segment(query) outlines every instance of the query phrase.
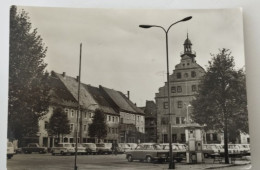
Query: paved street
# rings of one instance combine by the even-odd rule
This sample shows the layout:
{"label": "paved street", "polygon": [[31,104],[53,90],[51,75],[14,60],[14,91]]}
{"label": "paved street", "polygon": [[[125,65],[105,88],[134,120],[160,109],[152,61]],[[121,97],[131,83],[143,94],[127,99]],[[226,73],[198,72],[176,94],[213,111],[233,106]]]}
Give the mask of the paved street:
{"label": "paved street", "polygon": [[[8,170],[67,170],[73,170],[74,164],[74,156],[53,156],[50,154],[17,154],[11,159],[7,160],[7,166]],[[168,165],[167,163],[162,164],[141,162],[137,161],[131,162],[127,162],[124,154],[114,156],[116,155],[82,155],[78,156],[78,170],[93,169],[108,169],[112,170],[117,169],[129,170],[136,169],[145,169],[150,170],[163,169],[167,169]],[[213,159],[207,159],[204,164],[189,165],[184,162],[176,164],[176,169],[185,170],[198,170],[212,168],[231,170],[249,169],[251,165],[250,164],[246,165],[233,166],[229,167],[222,167],[227,165],[221,164],[213,164]]]}

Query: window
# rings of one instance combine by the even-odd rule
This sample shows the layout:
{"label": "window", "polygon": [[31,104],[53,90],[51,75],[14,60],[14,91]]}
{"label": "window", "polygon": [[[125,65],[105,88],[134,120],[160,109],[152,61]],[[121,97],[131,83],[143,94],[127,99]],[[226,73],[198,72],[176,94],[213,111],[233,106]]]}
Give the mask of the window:
{"label": "window", "polygon": [[71,117],[74,117],[74,110],[71,110]]}
{"label": "window", "polygon": [[183,106],[183,105],[182,101],[178,101],[178,108],[182,108]]}
{"label": "window", "polygon": [[111,121],[111,116],[108,116],[108,121]]}
{"label": "window", "polygon": [[210,134],[206,134],[206,139],[207,141],[211,141],[211,139]]}
{"label": "window", "polygon": [[176,117],[176,124],[180,124],[180,118],[178,117]]}
{"label": "window", "polygon": [[191,72],[191,76],[192,78],[196,77],[196,72],[194,71]]}
{"label": "window", "polygon": [[185,142],[185,134],[181,134],[181,141],[182,143]]}
{"label": "window", "polygon": [[177,134],[172,134],[172,142],[175,143],[177,142]]}
{"label": "window", "polygon": [[197,89],[196,90],[196,85],[192,85],[192,90],[194,93]]}
{"label": "window", "polygon": [[177,92],[182,92],[182,87],[181,86],[177,86]]}
{"label": "window", "polygon": [[202,89],[201,88],[201,85],[198,85],[198,90]]}
{"label": "window", "polygon": [[72,132],[74,129],[74,124],[70,124],[70,131]]}
{"label": "window", "polygon": [[87,125],[83,125],[83,130],[86,131],[87,131]]}
{"label": "window", "polygon": [[181,79],[181,73],[177,73],[177,79]]}
{"label": "window", "polygon": [[215,132],[213,135],[213,140],[216,141],[217,141],[217,134]]}
{"label": "window", "polygon": [[108,133],[111,133],[111,131],[109,127],[108,129]]}
{"label": "window", "polygon": [[114,123],[114,117],[113,115],[112,120]]}
{"label": "window", "polygon": [[164,102],[163,105],[164,109],[168,109],[168,102]]}
{"label": "window", "polygon": [[44,129],[47,129],[48,127],[48,122],[46,120],[44,123]]}
{"label": "window", "polygon": [[84,117],[86,120],[87,116],[87,112],[84,112]]}
{"label": "window", "polygon": [[124,122],[122,117],[121,119],[121,123],[123,123]]}
{"label": "window", "polygon": [[176,93],[176,88],[177,87],[173,86],[172,85],[171,90],[172,93]]}
{"label": "window", "polygon": [[114,128],[112,128],[112,134],[114,134]]}

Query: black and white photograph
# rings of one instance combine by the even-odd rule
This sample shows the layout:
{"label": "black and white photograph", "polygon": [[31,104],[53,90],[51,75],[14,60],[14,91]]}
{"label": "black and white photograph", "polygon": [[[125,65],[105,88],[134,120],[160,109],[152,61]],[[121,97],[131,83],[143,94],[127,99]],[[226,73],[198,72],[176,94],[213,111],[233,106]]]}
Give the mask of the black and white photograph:
{"label": "black and white photograph", "polygon": [[7,137],[7,170],[72,170],[95,169],[148,169],[152,170],[163,169],[197,170],[210,169],[234,170],[251,168],[251,155],[248,110],[243,22],[243,13],[241,8],[210,9],[120,9],[41,7],[12,5],[10,9],[8,104]]}

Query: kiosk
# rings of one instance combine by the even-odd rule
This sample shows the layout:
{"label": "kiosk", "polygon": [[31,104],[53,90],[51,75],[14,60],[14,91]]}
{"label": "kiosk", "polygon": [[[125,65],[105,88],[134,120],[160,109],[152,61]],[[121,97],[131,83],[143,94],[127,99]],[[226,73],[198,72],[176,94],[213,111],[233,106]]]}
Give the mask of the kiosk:
{"label": "kiosk", "polygon": [[203,132],[204,126],[201,126],[195,123],[191,123],[193,124],[187,124],[185,128],[185,133],[187,145],[186,156],[187,163],[200,163],[204,162],[204,158],[202,150],[203,138]]}

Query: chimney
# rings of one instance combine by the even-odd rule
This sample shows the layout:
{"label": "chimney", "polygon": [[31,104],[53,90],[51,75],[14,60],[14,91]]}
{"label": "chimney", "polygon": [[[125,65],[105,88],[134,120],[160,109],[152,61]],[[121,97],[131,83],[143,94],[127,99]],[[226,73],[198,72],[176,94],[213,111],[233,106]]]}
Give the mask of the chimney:
{"label": "chimney", "polygon": [[66,76],[66,72],[63,72],[62,75],[64,78]]}
{"label": "chimney", "polygon": [[130,91],[127,91],[127,96],[130,101]]}

